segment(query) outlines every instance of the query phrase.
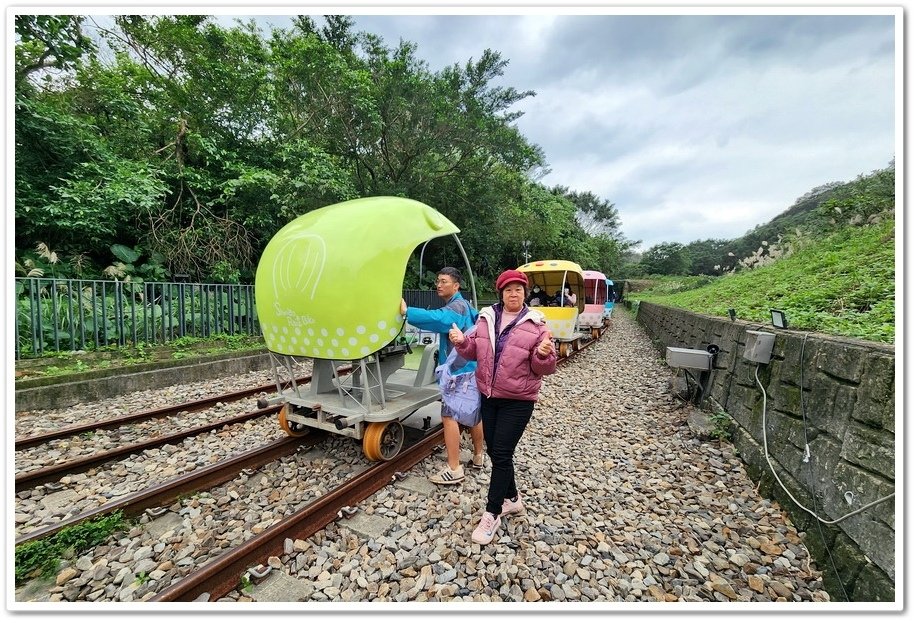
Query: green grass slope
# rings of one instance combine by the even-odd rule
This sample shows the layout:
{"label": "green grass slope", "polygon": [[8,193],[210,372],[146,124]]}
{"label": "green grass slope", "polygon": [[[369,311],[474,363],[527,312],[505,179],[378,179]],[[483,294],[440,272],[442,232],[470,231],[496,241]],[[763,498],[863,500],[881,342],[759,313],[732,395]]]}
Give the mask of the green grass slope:
{"label": "green grass slope", "polygon": [[894,222],[890,220],[871,227],[848,227],[831,235],[810,242],[790,256],[763,267],[724,276],[698,288],[668,294],[679,287],[673,277],[649,290],[633,293],[630,298],[726,317],[728,308],[734,308],[739,319],[769,323],[771,307],[786,312],[790,329],[807,330],[890,343],[894,342],[895,318],[895,261]]}

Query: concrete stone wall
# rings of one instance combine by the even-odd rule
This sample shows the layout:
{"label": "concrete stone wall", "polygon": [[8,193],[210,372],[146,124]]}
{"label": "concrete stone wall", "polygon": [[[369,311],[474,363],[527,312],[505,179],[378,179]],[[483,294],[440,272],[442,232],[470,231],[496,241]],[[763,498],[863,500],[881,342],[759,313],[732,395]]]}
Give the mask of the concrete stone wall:
{"label": "concrete stone wall", "polygon": [[116,375],[111,375],[110,371],[89,372],[78,375],[70,375],[68,382],[51,383],[53,378],[22,382],[15,392],[15,412],[62,408],[83,402],[96,401],[136,391],[155,389],[172,385],[202,381],[219,376],[234,374],[243,374],[256,370],[269,369],[271,363],[269,353],[263,351],[255,354],[214,355],[185,360],[182,366],[169,362],[144,364],[123,369]]}
{"label": "concrete stone wall", "polygon": [[[895,600],[895,506],[903,501],[894,497],[831,525],[819,522],[799,504],[830,522],[895,492],[895,352],[892,346],[860,340],[778,329],[772,326],[718,318],[643,302],[638,305],[637,318],[657,345],[663,358],[667,346],[703,349],[714,343],[720,348],[707,384],[710,407],[724,409],[733,420],[731,439],[746,464],[749,475],[760,484],[761,493],[779,502],[805,537],[805,543],[823,572],[826,589],[834,600],[873,602]],[[766,413],[762,393],[755,376],[755,365],[743,358],[748,330],[772,332],[776,337],[771,363],[756,367],[757,375],[766,392]],[[773,474],[774,470],[798,504],[787,495]]]}

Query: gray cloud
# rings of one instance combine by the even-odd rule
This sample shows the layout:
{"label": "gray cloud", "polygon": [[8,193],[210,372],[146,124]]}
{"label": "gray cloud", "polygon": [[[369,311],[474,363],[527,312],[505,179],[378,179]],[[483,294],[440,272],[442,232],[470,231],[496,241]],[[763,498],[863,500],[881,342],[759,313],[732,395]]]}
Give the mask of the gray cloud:
{"label": "gray cloud", "polygon": [[426,60],[433,71],[480,56],[489,47],[510,61],[500,84],[538,93],[518,103],[520,131],[544,149],[552,172],[541,181],[594,192],[617,205],[627,238],[643,240],[644,248],[663,241],[687,243],[698,238],[733,238],[782,212],[807,191],[829,181],[845,181],[884,166],[894,157],[895,134],[894,16],[888,15],[568,15],[533,13],[522,15],[355,15],[357,29],[379,34],[391,48],[402,38],[417,43],[417,55]]}

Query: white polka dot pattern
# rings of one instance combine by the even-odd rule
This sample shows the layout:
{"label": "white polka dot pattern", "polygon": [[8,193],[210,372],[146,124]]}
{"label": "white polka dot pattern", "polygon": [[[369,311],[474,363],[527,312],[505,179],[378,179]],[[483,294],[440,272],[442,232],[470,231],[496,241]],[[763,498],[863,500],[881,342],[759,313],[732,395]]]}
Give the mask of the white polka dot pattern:
{"label": "white polka dot pattern", "polygon": [[378,321],[376,331],[369,331],[365,325],[333,327],[309,327],[305,329],[295,327],[291,336],[289,327],[270,326],[265,332],[265,341],[268,349],[295,355],[328,358],[342,357],[346,358],[366,357],[388,343],[400,333],[402,317],[397,316],[388,321]]}

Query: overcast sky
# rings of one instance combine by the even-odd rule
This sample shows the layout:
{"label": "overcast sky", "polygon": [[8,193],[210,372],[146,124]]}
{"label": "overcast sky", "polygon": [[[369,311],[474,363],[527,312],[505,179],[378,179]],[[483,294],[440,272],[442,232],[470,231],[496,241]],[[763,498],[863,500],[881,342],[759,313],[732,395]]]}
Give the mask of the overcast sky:
{"label": "overcast sky", "polygon": [[[544,149],[551,173],[541,181],[593,192],[617,205],[626,238],[641,241],[643,249],[661,242],[687,242],[708,238],[734,238],[780,214],[810,189],[832,181],[845,181],[886,166],[895,155],[895,35],[893,15],[830,15],[823,8],[818,15],[714,15],[674,9],[677,15],[608,15],[612,8],[588,9],[603,14],[575,15],[556,7],[515,15],[477,14],[455,15],[354,15],[357,29],[377,33],[393,48],[401,38],[417,43],[417,53],[434,71],[478,57],[489,47],[510,61],[501,84],[537,93],[516,106],[524,114],[516,123],[526,137]],[[290,22],[278,14],[257,20],[287,27]]]}
{"label": "overcast sky", "polygon": [[[324,8],[354,15],[357,29],[379,34],[392,49],[402,39],[417,43],[417,54],[434,71],[479,57],[487,47],[510,62],[498,84],[537,94],[518,103],[520,132],[544,150],[550,172],[541,182],[595,193],[617,206],[625,238],[642,241],[641,250],[662,242],[687,242],[709,238],[735,238],[784,211],[809,190],[828,182],[845,181],[886,166],[894,158],[898,131],[895,125],[895,76],[895,35],[893,8],[856,9],[860,14],[839,15],[831,6],[802,9],[795,7],[758,7],[752,16],[745,7],[682,7],[627,9],[604,6],[574,10],[560,7],[502,7],[444,7],[427,4],[410,8]],[[153,7],[113,5],[101,13],[210,13],[228,27],[237,19],[255,17],[267,34],[270,25],[289,27],[291,13],[322,14],[305,6],[212,5]],[[74,3],[62,2],[71,12],[100,13]]]}

